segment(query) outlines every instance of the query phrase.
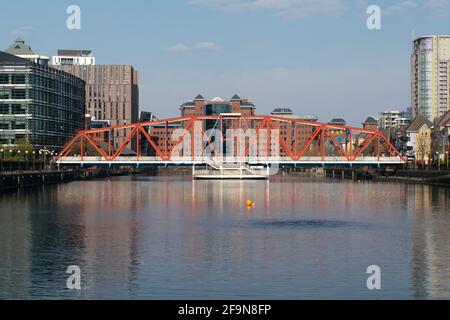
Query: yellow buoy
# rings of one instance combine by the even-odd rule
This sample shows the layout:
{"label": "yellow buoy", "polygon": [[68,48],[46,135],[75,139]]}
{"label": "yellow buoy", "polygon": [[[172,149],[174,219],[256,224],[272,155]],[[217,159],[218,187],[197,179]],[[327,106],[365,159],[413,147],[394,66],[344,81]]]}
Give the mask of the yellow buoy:
{"label": "yellow buoy", "polygon": [[253,206],[253,201],[251,200],[246,200],[246,206],[249,207]]}

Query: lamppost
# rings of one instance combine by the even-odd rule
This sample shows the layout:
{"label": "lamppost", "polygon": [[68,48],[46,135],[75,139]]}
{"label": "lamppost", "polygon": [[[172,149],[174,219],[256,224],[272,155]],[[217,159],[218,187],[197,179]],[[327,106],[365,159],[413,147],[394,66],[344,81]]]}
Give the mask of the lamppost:
{"label": "lamppost", "polygon": [[0,159],[0,170],[3,171],[3,163],[5,159],[4,158],[4,149],[0,149],[1,154],[2,152],[2,158],[4,159]]}
{"label": "lamppost", "polygon": [[449,170],[449,151],[447,151],[445,152],[446,156],[446,161],[447,159],[446,164],[447,170]]}
{"label": "lamppost", "polygon": [[17,151],[18,155],[18,171],[20,171],[21,167],[21,151],[19,150]]}
{"label": "lamppost", "polygon": [[27,149],[25,152],[25,170],[28,170],[28,158],[29,152]]}
{"label": "lamppost", "polygon": [[439,152],[436,152],[437,161],[438,171],[440,171],[440,156]]}
{"label": "lamppost", "polygon": [[12,171],[12,156],[13,150],[9,150],[9,159],[10,167],[10,171]]}
{"label": "lamppost", "polygon": [[32,153],[33,165],[33,171],[35,171],[35,151],[34,150],[30,153]]}

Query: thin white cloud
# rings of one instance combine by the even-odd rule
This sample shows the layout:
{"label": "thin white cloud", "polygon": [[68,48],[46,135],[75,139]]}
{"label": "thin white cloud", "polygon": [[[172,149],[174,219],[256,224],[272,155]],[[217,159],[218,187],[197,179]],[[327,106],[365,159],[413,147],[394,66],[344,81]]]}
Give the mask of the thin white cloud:
{"label": "thin white cloud", "polygon": [[191,51],[192,49],[183,44],[177,44],[173,46],[165,49],[167,50],[165,51],[173,53],[184,52]]}
{"label": "thin white cloud", "polygon": [[397,14],[401,13],[410,12],[414,10],[418,11],[418,10],[431,12],[438,16],[450,16],[450,0],[402,0],[404,1],[399,1],[383,9],[383,13],[387,15],[393,14]]}
{"label": "thin white cloud", "polygon": [[436,14],[444,16],[450,16],[450,0],[427,0],[424,6],[429,9],[433,10]]}
{"label": "thin white cloud", "polygon": [[344,11],[346,7],[343,0],[189,0],[187,4],[206,6],[216,9],[231,12],[243,12],[261,10],[267,10],[272,11],[279,15],[284,17],[297,18],[320,15],[331,16],[339,15]]}
{"label": "thin white cloud", "polygon": [[167,52],[176,53],[190,52],[195,50],[196,51],[220,51],[221,49],[222,48],[213,42],[208,42],[204,41],[206,42],[200,42],[195,45],[192,47],[182,44],[181,43],[165,49]]}
{"label": "thin white cloud", "polygon": [[392,14],[406,12],[410,10],[417,9],[420,5],[414,1],[406,0],[408,1],[402,1],[400,2],[383,9],[383,13],[386,14]]}
{"label": "thin white cloud", "polygon": [[33,27],[31,26],[23,26],[16,28],[11,31],[11,35],[16,36],[24,36],[30,33],[33,29]]}
{"label": "thin white cloud", "polygon": [[195,47],[196,50],[214,51],[218,51],[221,49],[218,45],[213,42],[199,42]]}

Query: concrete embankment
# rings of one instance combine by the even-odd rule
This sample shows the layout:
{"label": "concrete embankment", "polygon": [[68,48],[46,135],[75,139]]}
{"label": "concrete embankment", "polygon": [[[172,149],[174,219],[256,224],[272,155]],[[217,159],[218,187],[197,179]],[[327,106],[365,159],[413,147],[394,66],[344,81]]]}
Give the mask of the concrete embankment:
{"label": "concrete embankment", "polygon": [[374,176],[374,180],[381,181],[401,182],[412,183],[429,184],[450,187],[450,171],[445,171],[409,170],[397,170],[394,175],[389,175],[385,176],[380,174]]}
{"label": "concrete embankment", "polygon": [[143,169],[139,170],[133,169],[117,169],[113,170],[109,169],[77,169],[73,170],[56,170],[12,172],[0,172],[0,191],[7,190],[12,190],[24,188],[36,187],[44,185],[53,184],[64,183],[81,180],[100,179],[117,176],[124,176],[140,174],[148,175],[156,173],[156,169]]}
{"label": "concrete embankment", "polygon": [[78,178],[79,176],[76,172],[70,171],[41,171],[39,172],[27,172],[5,173],[0,173],[0,190],[7,190],[32,187],[44,185],[51,184],[63,183],[72,181]]}
{"label": "concrete embankment", "polygon": [[390,170],[362,168],[327,168],[325,171],[328,178],[361,180],[367,180],[391,182],[419,183],[446,186],[450,186],[450,171],[442,170],[443,171],[433,170],[410,170],[390,169]]}

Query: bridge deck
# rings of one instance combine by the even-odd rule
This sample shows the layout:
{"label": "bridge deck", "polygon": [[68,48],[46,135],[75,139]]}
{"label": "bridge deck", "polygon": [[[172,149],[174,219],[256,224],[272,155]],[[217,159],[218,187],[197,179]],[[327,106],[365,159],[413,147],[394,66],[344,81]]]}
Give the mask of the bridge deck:
{"label": "bridge deck", "polygon": [[136,156],[124,157],[118,157],[113,161],[108,161],[101,157],[88,157],[66,157],[59,159],[56,163],[62,165],[87,165],[91,166],[95,165],[102,166],[106,165],[111,166],[128,166],[151,165],[204,165],[211,161],[218,163],[247,163],[251,165],[328,165],[395,165],[404,164],[404,160],[400,157],[360,157],[353,161],[349,161],[346,157],[303,157],[299,160],[295,161],[288,157],[277,157],[241,158],[202,158],[182,157],[174,157],[169,160],[163,160],[159,157],[140,157],[138,161]]}

